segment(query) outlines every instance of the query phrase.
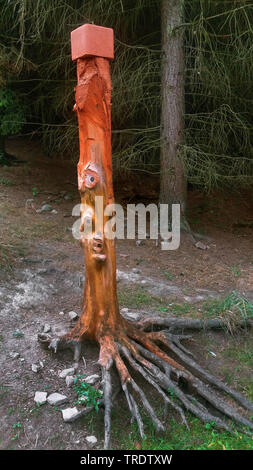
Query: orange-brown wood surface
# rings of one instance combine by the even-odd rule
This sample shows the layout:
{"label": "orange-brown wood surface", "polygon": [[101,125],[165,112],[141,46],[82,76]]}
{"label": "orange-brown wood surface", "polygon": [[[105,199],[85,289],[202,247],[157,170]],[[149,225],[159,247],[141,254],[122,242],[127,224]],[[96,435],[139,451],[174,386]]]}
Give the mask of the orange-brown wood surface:
{"label": "orange-brown wood surface", "polygon": [[98,340],[102,337],[106,338],[107,334],[117,336],[117,330],[124,323],[119,313],[116,288],[116,272],[114,240],[106,239],[104,229],[107,218],[103,216],[100,223],[95,224],[95,195],[103,198],[103,210],[106,205],[114,202],[112,179],[111,134],[111,91],[110,68],[109,60],[98,57],[88,57],[78,59],[77,64],[77,71],[78,83],[76,89],[76,101],[75,108],[78,117],[80,148],[80,159],[78,165],[78,186],[81,198],[81,231],[85,232],[86,227],[92,222],[92,235],[90,239],[83,236],[81,243],[84,251],[86,274],[83,303],[83,311],[79,322],[68,336],[74,339],[82,339],[82,336]]}

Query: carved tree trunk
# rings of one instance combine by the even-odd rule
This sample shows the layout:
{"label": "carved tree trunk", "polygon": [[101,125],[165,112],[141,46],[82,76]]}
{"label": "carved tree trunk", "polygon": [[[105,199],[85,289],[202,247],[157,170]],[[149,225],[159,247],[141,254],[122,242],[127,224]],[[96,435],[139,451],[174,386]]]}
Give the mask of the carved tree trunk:
{"label": "carved tree trunk", "polygon": [[[129,366],[151,385],[164,403],[165,419],[168,405],[178,413],[183,423],[188,427],[183,408],[167,394],[168,390],[174,393],[185,409],[190,411],[205,422],[214,421],[219,428],[230,430],[227,423],[212,413],[196,398],[197,394],[218,410],[236,421],[253,429],[253,424],[224,401],[207,384],[213,385],[220,390],[229,394],[243,406],[252,411],[253,405],[243,396],[231,389],[196,363],[191,353],[180,342],[187,337],[162,331],[153,331],[153,323],[158,328],[165,326],[169,319],[151,317],[135,326],[120,316],[116,288],[116,274],[114,241],[105,236],[106,217],[99,218],[95,217],[95,196],[102,198],[102,209],[114,201],[112,181],[111,142],[111,85],[108,59],[113,57],[112,46],[112,30],[91,25],[86,25],[72,32],[72,57],[77,60],[76,110],[79,124],[80,158],[78,165],[78,185],[81,197],[82,207],[81,213],[82,219],[81,229],[85,235],[87,226],[92,228],[90,238],[83,237],[81,242],[84,252],[86,272],[82,314],[76,326],[62,338],[52,338],[46,335],[39,335],[39,340],[57,353],[58,349],[70,348],[74,350],[75,367],[81,354],[81,343],[87,338],[95,340],[100,346],[99,362],[102,367],[105,415],[105,436],[104,447],[108,449],[110,440],[112,397],[111,369],[113,365],[118,374],[132,418],[137,422],[141,437],[144,438],[144,427],[138,404],[138,400],[155,425],[157,430],[164,430],[164,425],[158,417],[143,391],[129,373]],[[195,320],[181,319],[180,328],[196,328]],[[220,327],[223,322],[219,321],[208,327]],[[194,392],[194,400],[189,396],[190,391]],[[173,359],[167,352],[173,353]],[[206,326],[204,322],[199,328]]]}
{"label": "carved tree trunk", "polygon": [[108,332],[113,332],[122,323],[118,305],[116,287],[116,273],[114,240],[110,240],[105,237],[104,228],[107,218],[102,216],[101,221],[97,216],[95,225],[95,197],[102,197],[102,215],[106,206],[114,202],[112,179],[111,139],[111,86],[109,66],[109,60],[99,57],[86,57],[77,60],[77,69],[78,83],[76,89],[76,103],[75,108],[78,115],[80,147],[80,159],[78,165],[78,186],[81,198],[81,230],[85,231],[87,225],[92,225],[92,236],[89,240],[85,235],[82,239],[86,271],[86,278],[84,291],[83,310],[80,322],[70,336],[81,339],[83,334],[92,339],[98,340]]}

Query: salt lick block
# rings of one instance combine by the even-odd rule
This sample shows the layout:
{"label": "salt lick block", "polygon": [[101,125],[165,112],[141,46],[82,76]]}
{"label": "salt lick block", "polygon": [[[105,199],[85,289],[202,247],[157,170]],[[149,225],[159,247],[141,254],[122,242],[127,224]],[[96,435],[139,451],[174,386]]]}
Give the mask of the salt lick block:
{"label": "salt lick block", "polygon": [[114,59],[113,29],[99,26],[91,24],[85,24],[80,27],[76,29],[71,32],[71,40],[72,60],[76,60],[83,57],[90,56],[105,57],[103,58]]}

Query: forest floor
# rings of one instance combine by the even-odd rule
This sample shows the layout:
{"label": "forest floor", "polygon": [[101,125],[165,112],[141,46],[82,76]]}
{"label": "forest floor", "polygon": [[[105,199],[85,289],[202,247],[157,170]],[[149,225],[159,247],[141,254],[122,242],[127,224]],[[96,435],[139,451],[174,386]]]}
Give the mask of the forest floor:
{"label": "forest floor", "polygon": [[[0,311],[1,323],[0,346],[1,369],[0,388],[0,449],[88,449],[85,437],[95,435],[98,439],[96,448],[103,449],[103,410],[91,412],[72,423],[63,422],[61,409],[74,406],[77,400],[77,393],[73,387],[67,387],[65,380],[59,377],[59,372],[73,366],[72,354],[67,351],[56,354],[42,349],[37,340],[37,334],[42,332],[46,323],[56,335],[74,326],[67,313],[71,311],[81,313],[82,288],[84,279],[84,266],[82,252],[78,241],[73,238],[71,228],[77,217],[72,217],[72,208],[80,202],[76,184],[76,167],[72,163],[57,159],[49,159],[44,155],[38,142],[21,139],[8,141],[7,151],[27,162],[17,166],[0,168],[0,226],[1,230],[0,267]],[[253,192],[203,194],[196,190],[189,190],[189,222],[193,230],[210,238],[206,251],[196,248],[189,235],[183,232],[179,249],[175,251],[164,251],[152,240],[145,240],[139,247],[134,240],[118,240],[116,245],[119,306],[125,309],[125,315],[134,318],[149,313],[199,318],[229,314],[241,304],[253,313]],[[145,418],[147,439],[141,444],[135,426],[131,424],[124,398],[120,396],[114,407],[112,422],[112,449],[253,449],[253,438],[241,434],[236,437],[221,433],[189,416],[190,432],[185,429],[173,412],[169,415],[166,434],[157,436],[149,420]],[[240,331],[233,335],[220,331],[194,333],[193,339],[188,342],[188,347],[197,354],[200,363],[221,379],[253,400],[253,379],[252,375],[253,357],[252,331]],[[157,202],[158,180],[140,173],[115,179],[115,198],[120,204]],[[79,375],[100,374],[97,345],[85,344],[83,354],[85,361],[80,362]],[[38,406],[34,400],[35,391],[64,393],[68,398],[68,403],[58,407],[47,404]],[[35,212],[45,204],[50,204],[56,212]],[[33,372],[32,364],[39,364],[39,372]],[[151,397],[156,408],[157,398]]]}

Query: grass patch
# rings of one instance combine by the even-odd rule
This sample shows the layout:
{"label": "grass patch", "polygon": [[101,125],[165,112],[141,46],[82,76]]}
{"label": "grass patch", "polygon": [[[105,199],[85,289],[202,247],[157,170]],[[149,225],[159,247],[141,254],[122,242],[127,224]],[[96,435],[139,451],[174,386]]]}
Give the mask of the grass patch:
{"label": "grass patch", "polygon": [[244,340],[243,344],[235,344],[226,349],[223,354],[224,357],[230,359],[234,359],[238,361],[242,364],[247,366],[253,368],[253,348],[252,339],[249,339],[245,341]]}
{"label": "grass patch", "polygon": [[240,295],[235,291],[234,291],[223,299],[213,299],[208,301],[203,304],[202,309],[202,314],[207,317],[212,318],[220,318],[224,321],[224,325],[230,333],[234,332],[238,326],[238,323],[249,318],[253,318],[253,304],[244,297]]}
{"label": "grass patch", "polygon": [[156,308],[168,305],[168,300],[155,296],[151,294],[143,288],[139,287],[129,288],[131,287],[127,287],[118,290],[118,295],[119,305],[130,308],[139,308],[147,306]]}
{"label": "grass patch", "polygon": [[[190,430],[186,429],[184,425],[180,424],[173,418],[168,421],[168,428],[163,434],[158,436],[153,425],[148,418],[144,419],[146,438],[142,443],[139,436],[137,427],[135,423],[131,426],[131,431],[128,436],[124,435],[119,443],[120,449],[134,450],[138,449],[151,450],[250,450],[253,446],[253,436],[244,435],[235,431],[235,436],[225,432],[221,432],[216,430],[212,423],[203,424],[196,418],[188,415],[187,417]],[[116,435],[118,437],[122,436],[122,432]]]}
{"label": "grass patch", "polygon": [[0,177],[0,185],[10,186],[14,186],[16,184],[13,181],[5,177]]}

